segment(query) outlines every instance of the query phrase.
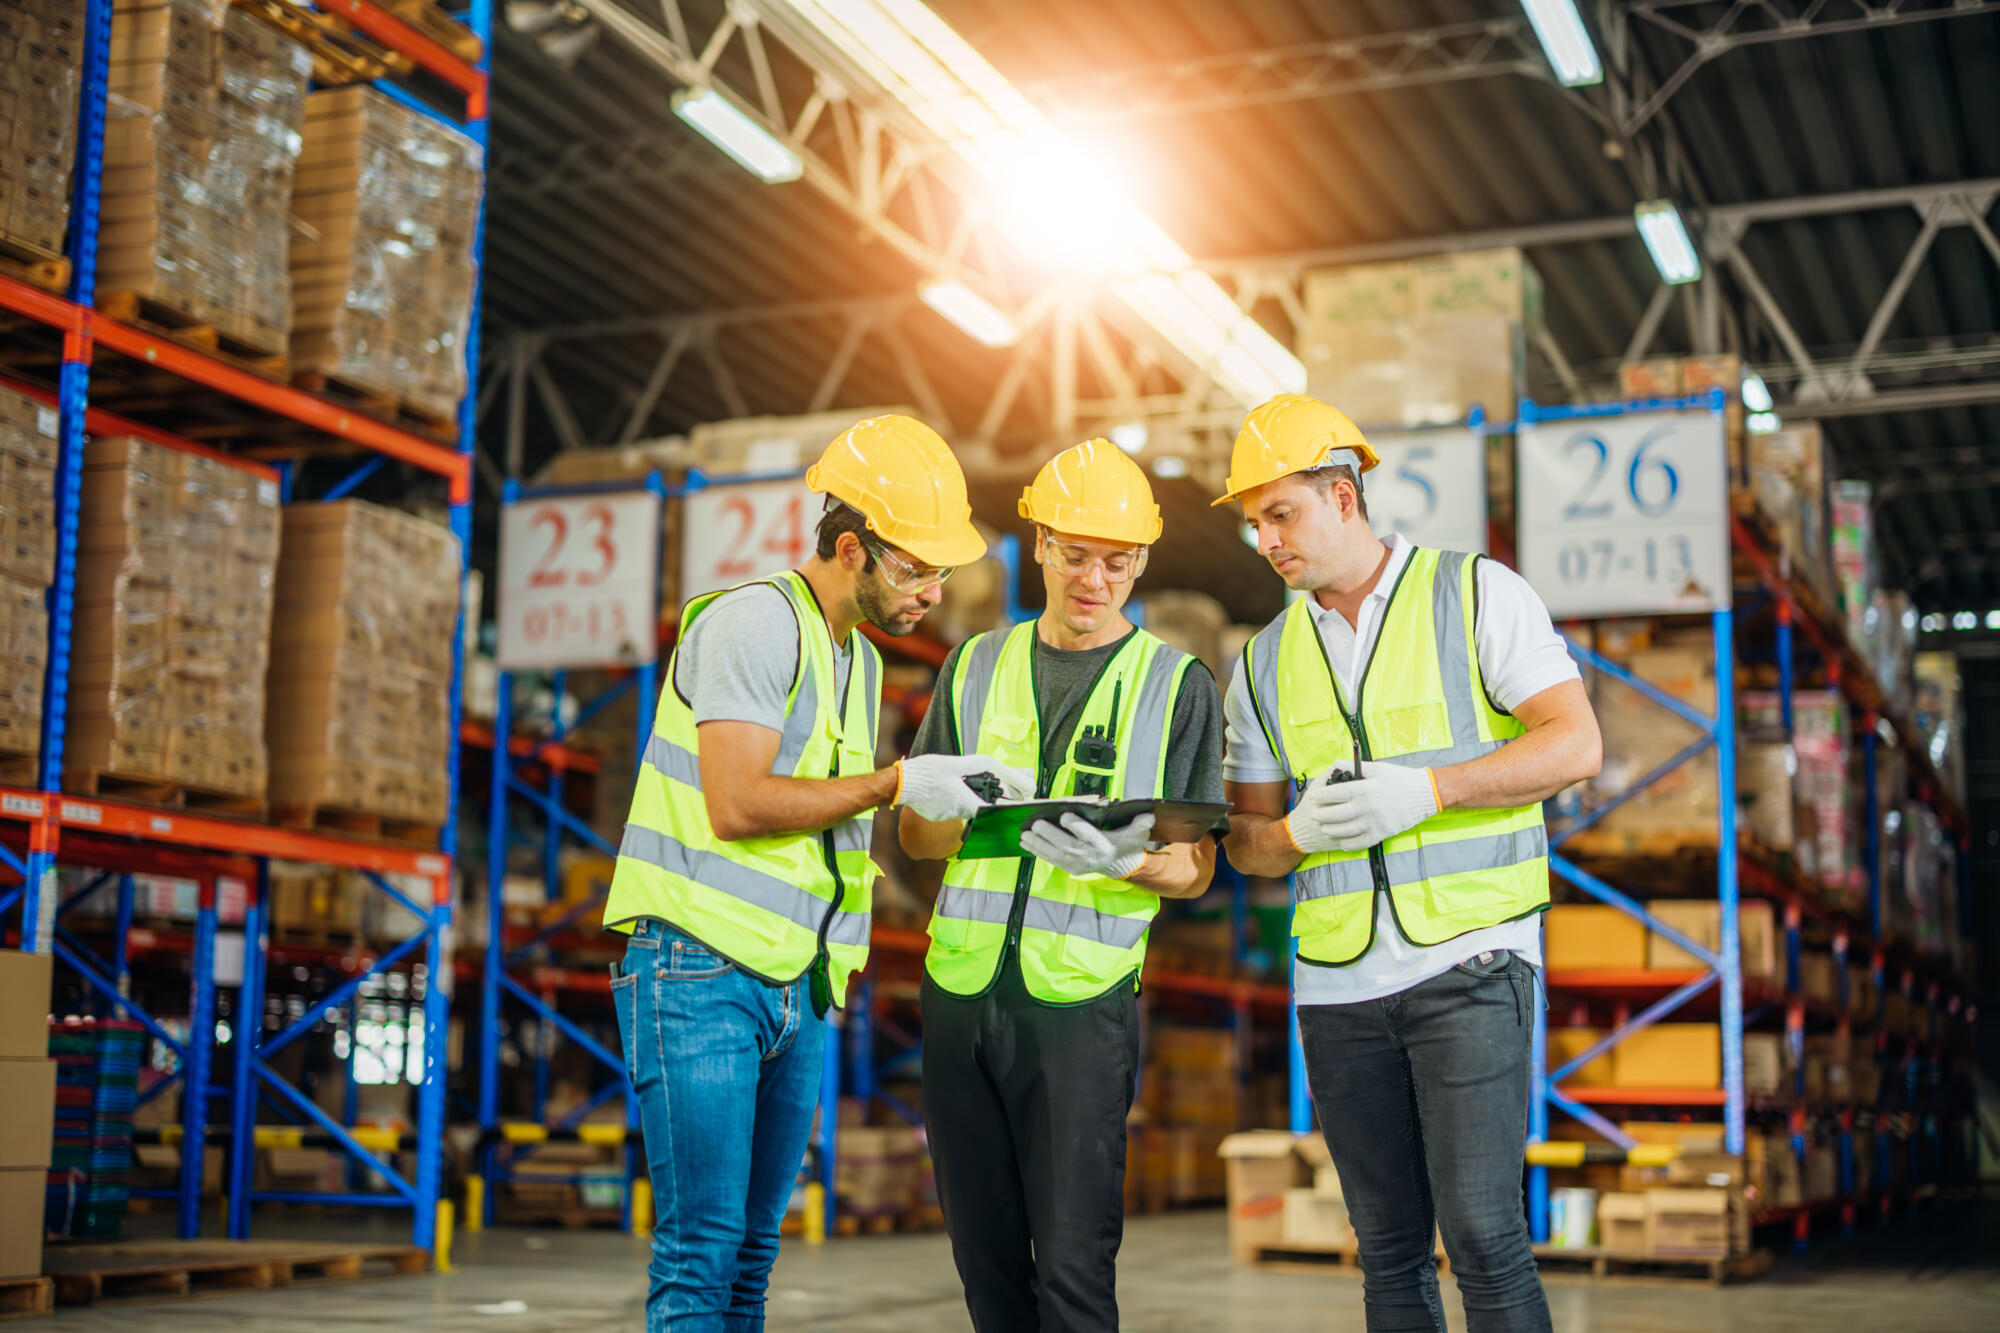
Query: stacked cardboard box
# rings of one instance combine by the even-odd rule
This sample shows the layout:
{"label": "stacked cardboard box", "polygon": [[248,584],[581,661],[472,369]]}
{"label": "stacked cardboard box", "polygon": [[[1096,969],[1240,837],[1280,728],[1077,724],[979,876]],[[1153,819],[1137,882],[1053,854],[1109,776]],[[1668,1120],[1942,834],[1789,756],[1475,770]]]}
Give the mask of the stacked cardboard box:
{"label": "stacked cardboard box", "polygon": [[1831,557],[1838,595],[1852,641],[1866,653],[1871,628],[1869,616],[1877,586],[1875,543],[1873,539],[1872,488],[1869,482],[1858,480],[1841,480],[1834,485],[1830,513]]}
{"label": "stacked cardboard box", "polygon": [[5,139],[0,142],[0,237],[43,258],[61,254],[67,226],[81,77],[84,3],[80,0],[13,0],[0,11],[0,107],[4,107]]}
{"label": "stacked cardboard box", "polygon": [[269,879],[268,922],[273,939],[357,942],[361,935],[365,899],[362,884],[336,868],[318,864],[273,862]]}
{"label": "stacked cardboard box", "polygon": [[[1793,695],[1793,732],[1790,744],[1793,836],[1790,848],[1802,873],[1821,882],[1838,899],[1858,893],[1862,886],[1860,858],[1861,831],[1854,806],[1847,704],[1835,691],[1796,691]],[[1782,730],[1779,696],[1773,691],[1745,691],[1738,716],[1746,734],[1770,733]],[[1771,773],[1765,789],[1775,793],[1777,778]]]}
{"label": "stacked cardboard box", "polygon": [[1243,1112],[1243,1090],[1237,1034],[1226,1028],[1172,1027],[1161,1025],[1150,1031],[1150,1050],[1143,1075],[1141,1100],[1153,1123],[1227,1131],[1238,1129]]}
{"label": "stacked cardboard box", "polygon": [[[1683,750],[1698,735],[1696,728],[1610,676],[1598,672],[1590,687],[1603,738],[1603,763],[1599,776],[1588,785],[1588,804],[1603,804],[1619,796]],[[1715,757],[1712,750],[1703,752],[1647,786],[1610,813],[1589,832],[1593,841],[1628,839],[1631,851],[1642,851],[1657,842],[1714,843],[1719,826]],[[1653,686],[1710,716],[1715,708],[1714,650],[1706,640],[1685,646],[1657,639],[1631,648],[1618,641],[1617,626],[1600,626],[1600,649]]]}
{"label": "stacked cardboard box", "polygon": [[1307,368],[1309,390],[1364,425],[1427,425],[1461,420],[1477,404],[1493,420],[1513,417],[1526,340],[1542,321],[1541,279],[1518,249],[1506,248],[1317,271],[1306,275],[1303,294],[1308,318],[1297,349]]}
{"label": "stacked cardboard box", "polygon": [[1965,718],[1962,686],[1956,654],[1949,652],[1926,652],[1916,654],[1913,660],[1914,692],[1914,724],[1920,741],[1936,769],[1947,792],[1962,802],[1965,795]]}
{"label": "stacked cardboard box", "polygon": [[291,248],[295,319],[291,348],[293,370],[320,374],[357,389],[397,399],[415,412],[448,420],[465,392],[464,348],[475,276],[471,246],[484,169],[480,148],[468,137],[365,86],[315,91],[309,99],[292,211],[318,235]]}
{"label": "stacked cardboard box", "polygon": [[1225,1172],[1218,1151],[1226,1131],[1199,1127],[1141,1124],[1129,1124],[1125,1192],[1129,1212],[1158,1212],[1168,1207],[1211,1203],[1225,1196]]}
{"label": "stacked cardboard box", "polygon": [[0,753],[33,757],[38,754],[47,645],[46,588],[52,580],[55,562],[54,477],[59,445],[57,412],[52,408],[15,391],[0,386]]}
{"label": "stacked cardboard box", "polygon": [[[1778,976],[1776,915],[1770,902],[1739,903],[1738,928],[1741,975],[1746,978],[1770,978]],[[1720,952],[1720,906],[1714,901],[1653,899],[1646,904],[1649,912],[1660,922],[1714,952]],[[1657,970],[1687,969],[1705,966],[1693,955],[1658,932],[1648,932],[1646,968]]]}
{"label": "stacked cardboard box", "polygon": [[54,1129],[55,1065],[49,1060],[46,1016],[50,997],[51,956],[0,950],[0,1102],[8,1111],[0,1120],[0,1279],[40,1274],[43,1233],[39,1222]]}
{"label": "stacked cardboard box", "polygon": [[286,507],[277,579],[278,607],[272,630],[267,734],[271,764],[271,804],[289,811],[331,809],[431,825],[443,823],[448,805],[449,694],[460,591],[460,551],[451,531],[410,515],[356,500]]}
{"label": "stacked cardboard box", "polygon": [[1234,663],[1223,654],[1222,637],[1230,626],[1230,615],[1215,598],[1196,591],[1151,592],[1142,599],[1146,630],[1169,644],[1202,660],[1218,681],[1228,682]]}
{"label": "stacked cardboard box", "polygon": [[1808,585],[1831,601],[1834,591],[1828,534],[1828,462],[1822,430],[1818,422],[1795,423],[1776,431],[1750,434],[1746,441],[1749,501],[1778,536],[1781,554],[1792,571],[1804,579]]}
{"label": "stacked cardboard box", "polygon": [[1356,1248],[1356,1239],[1345,1201],[1342,1185],[1323,1136],[1315,1133],[1299,1137],[1295,1151],[1311,1172],[1310,1183],[1284,1191],[1282,1221],[1282,1245],[1292,1250],[1350,1253]]}
{"label": "stacked cardboard box", "polygon": [[838,1130],[835,1193],[845,1211],[863,1215],[902,1214],[921,1207],[926,1199],[926,1148],[919,1131],[911,1126],[856,1126],[843,1124]]}
{"label": "stacked cardboard box", "polygon": [[288,210],[312,61],[305,47],[241,10],[209,0],[117,0],[113,17],[111,84],[99,243],[98,290],[135,293],[264,353],[283,354],[290,329]]}
{"label": "stacked cardboard box", "polygon": [[1230,1135],[1222,1140],[1217,1150],[1225,1165],[1229,1249],[1233,1259],[1245,1263],[1253,1262],[1261,1249],[1284,1244],[1284,1202],[1287,1192],[1314,1180],[1313,1170],[1299,1151],[1302,1137],[1283,1130],[1252,1130]]}
{"label": "stacked cardboard box", "polygon": [[278,544],[277,484],[217,458],[175,450],[129,436],[93,440],[86,451],[76,581],[78,608],[71,665],[66,767],[76,777],[95,772],[142,777],[245,798],[261,798],[264,790],[264,682]]}

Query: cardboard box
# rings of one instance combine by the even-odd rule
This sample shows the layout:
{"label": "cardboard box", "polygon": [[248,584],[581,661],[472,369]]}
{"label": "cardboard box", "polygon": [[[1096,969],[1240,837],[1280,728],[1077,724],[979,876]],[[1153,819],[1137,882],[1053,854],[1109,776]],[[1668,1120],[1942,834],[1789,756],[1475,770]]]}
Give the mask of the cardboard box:
{"label": "cardboard box", "polygon": [[1697,1188],[1650,1190],[1645,1197],[1649,1214],[1647,1252],[1660,1257],[1693,1258],[1725,1258],[1737,1250],[1732,1214],[1741,1209],[1741,1196],[1730,1189]]}
{"label": "cardboard box", "polygon": [[47,1171],[45,1167],[0,1169],[0,1278],[35,1276],[42,1272],[43,1222]]}
{"label": "cardboard box", "polygon": [[1355,1236],[1344,1202],[1324,1196],[1311,1187],[1296,1187],[1285,1191],[1282,1212],[1282,1244],[1286,1249],[1348,1253],[1355,1247]]}
{"label": "cardboard box", "polygon": [[1613,1051],[1614,1086],[1627,1088],[1702,1089],[1717,1087],[1721,1081],[1721,1029],[1717,1024],[1664,1022],[1654,1024],[1628,1035]]}
{"label": "cardboard box", "polygon": [[1260,1249],[1284,1244],[1284,1203],[1286,1192],[1306,1183],[1306,1165],[1296,1149],[1299,1136],[1280,1130],[1252,1130],[1227,1136],[1217,1150],[1225,1163],[1229,1251],[1237,1262],[1253,1262]]}
{"label": "cardboard box", "polygon": [[48,1059],[0,1059],[0,1107],[6,1107],[6,1114],[0,1118],[0,1169],[48,1167],[53,1139],[56,1063]]}
{"label": "cardboard box", "polygon": [[1465,251],[1425,257],[1408,262],[1409,290],[1414,316],[1498,316],[1509,321],[1535,326],[1543,320],[1543,287],[1539,275],[1520,249],[1511,246],[1484,250]]}
{"label": "cardboard box", "polygon": [[1772,1096],[1789,1092],[1791,1087],[1789,1049],[1786,1039],[1782,1034],[1745,1032],[1742,1041],[1742,1056],[1744,1087],[1747,1094]]}
{"label": "cardboard box", "polygon": [[29,953],[0,949],[0,1059],[37,1060],[45,1058],[48,1052],[47,1031],[51,989],[51,954]]}
{"label": "cardboard box", "polygon": [[1597,1200],[1596,1219],[1600,1247],[1607,1252],[1630,1255],[1644,1254],[1647,1250],[1649,1209],[1647,1193],[1606,1193]]}
{"label": "cardboard box", "polygon": [[[1578,1056],[1605,1036],[1607,1030],[1594,1027],[1549,1027],[1547,1031],[1546,1055],[1548,1070],[1553,1071]],[[1604,1087],[1613,1085],[1613,1065],[1616,1047],[1594,1059],[1563,1080],[1565,1087]]]}
{"label": "cardboard box", "polygon": [[1807,1001],[1830,1006],[1837,1006],[1839,1002],[1839,972],[1830,953],[1811,949],[1802,949],[1800,957],[1800,990]]}
{"label": "cardboard box", "polygon": [[[1738,910],[1739,948],[1743,976],[1763,978],[1777,976],[1776,919],[1771,903],[1761,901],[1741,903]],[[1654,899],[1646,903],[1649,913],[1715,953],[1720,951],[1720,907],[1716,902]],[[1651,970],[1677,970],[1699,968],[1707,965],[1661,934],[1648,932],[1646,967]]]}
{"label": "cardboard box", "polygon": [[1741,1189],[1746,1181],[1746,1162],[1744,1157],[1721,1153],[1686,1153],[1669,1162],[1665,1168],[1665,1184],[1674,1187],[1693,1187],[1713,1189]]}
{"label": "cardboard box", "polygon": [[1647,933],[1643,924],[1615,907],[1596,905],[1557,905],[1544,913],[1544,963],[1549,971],[1596,970],[1606,969],[1641,970],[1647,966]]}

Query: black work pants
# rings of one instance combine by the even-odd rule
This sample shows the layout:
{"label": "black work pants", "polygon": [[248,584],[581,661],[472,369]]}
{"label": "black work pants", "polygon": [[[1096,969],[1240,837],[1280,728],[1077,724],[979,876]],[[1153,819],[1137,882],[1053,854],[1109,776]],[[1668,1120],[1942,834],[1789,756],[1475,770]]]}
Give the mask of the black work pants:
{"label": "black work pants", "polygon": [[1048,1006],[1029,998],[1011,959],[998,985],[977,999],[954,996],[926,978],[922,989],[924,1114],[938,1193],[971,1318],[977,1333],[1116,1333],[1115,1264],[1122,1236],[1127,1114],[1133,1100],[1140,1042],[1136,995],[1125,985],[1082,1005]]}
{"label": "black work pants", "polygon": [[1359,1243],[1367,1330],[1371,1333],[1444,1332],[1446,1324],[1433,1257],[1433,1230],[1440,1234],[1461,1294],[1470,1333],[1547,1333],[1551,1320],[1532,1249],[1521,1194],[1529,1087],[1533,986],[1532,967],[1510,952],[1482,955],[1393,996],[1353,1004],[1300,1006],[1298,1015],[1309,1081]]}

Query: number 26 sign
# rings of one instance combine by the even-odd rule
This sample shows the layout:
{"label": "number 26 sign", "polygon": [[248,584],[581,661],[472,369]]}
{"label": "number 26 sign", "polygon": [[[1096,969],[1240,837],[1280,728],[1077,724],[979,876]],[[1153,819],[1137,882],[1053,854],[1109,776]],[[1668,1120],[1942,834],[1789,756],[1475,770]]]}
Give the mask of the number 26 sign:
{"label": "number 26 sign", "polygon": [[1723,416],[1707,408],[1534,418],[1525,404],[1518,439],[1519,567],[1556,618],[1711,611],[1730,605],[1729,512]]}
{"label": "number 26 sign", "polygon": [[505,670],[543,670],[637,664],[656,657],[659,596],[661,499],[649,491],[586,495],[525,497],[503,507],[499,566],[497,663]]}

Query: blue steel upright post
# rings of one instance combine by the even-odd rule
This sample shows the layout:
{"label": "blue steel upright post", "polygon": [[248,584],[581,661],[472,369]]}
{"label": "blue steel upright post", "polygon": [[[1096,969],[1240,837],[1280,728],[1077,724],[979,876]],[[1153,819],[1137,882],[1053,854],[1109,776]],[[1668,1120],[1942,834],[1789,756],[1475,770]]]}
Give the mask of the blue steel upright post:
{"label": "blue steel upright post", "polygon": [[1713,611],[1715,649],[1717,790],[1725,795],[1719,802],[1718,883],[1719,926],[1717,960],[1725,1108],[1725,1152],[1736,1156],[1744,1153],[1745,1103],[1742,1063],[1743,1027],[1739,911],[1739,852],[1737,840],[1736,763],[1736,723],[1733,690],[1733,612],[1726,608]]}
{"label": "blue steel upright post", "polygon": [[214,955],[216,924],[216,880],[211,874],[199,879],[199,898],[191,970],[191,1007],[182,1078],[183,1134],[178,1230],[181,1239],[194,1239],[200,1232],[208,1094],[215,1021]]}

